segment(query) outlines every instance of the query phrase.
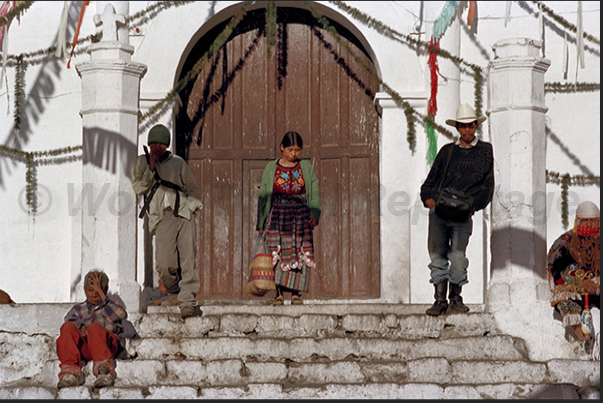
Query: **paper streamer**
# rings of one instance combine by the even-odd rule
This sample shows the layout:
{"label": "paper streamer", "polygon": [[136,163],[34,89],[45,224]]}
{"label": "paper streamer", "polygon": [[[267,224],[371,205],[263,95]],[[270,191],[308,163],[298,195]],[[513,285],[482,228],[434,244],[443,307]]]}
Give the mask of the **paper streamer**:
{"label": "paper streamer", "polygon": [[471,27],[475,16],[476,1],[469,1],[469,6],[467,18],[467,25]]}
{"label": "paper streamer", "polygon": [[506,3],[506,7],[504,21],[505,28],[510,20],[510,13],[512,1],[507,1]]}
{"label": "paper streamer", "polygon": [[61,16],[59,27],[57,42],[57,48],[55,53],[56,57],[60,57],[68,54],[66,37],[67,33],[68,13],[68,1],[64,1],[64,4]]}
{"label": "paper streamer", "polygon": [[434,22],[432,33],[432,37],[436,40],[440,39],[446,31],[447,27],[451,24],[457,8],[460,2],[458,1],[447,1],[444,6],[441,13]]}
{"label": "paper streamer", "polygon": [[[584,51],[583,27],[582,8],[582,1],[578,1],[577,20],[577,25],[576,23],[577,31],[577,58],[581,68],[583,69],[585,68]],[[577,80],[577,76],[578,68],[576,68],[576,82]]]}

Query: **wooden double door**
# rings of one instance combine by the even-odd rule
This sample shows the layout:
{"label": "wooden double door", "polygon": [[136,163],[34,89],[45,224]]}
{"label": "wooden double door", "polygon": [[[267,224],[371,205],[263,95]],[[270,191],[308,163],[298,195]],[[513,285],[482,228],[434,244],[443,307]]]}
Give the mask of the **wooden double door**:
{"label": "wooden double door", "polygon": [[[268,161],[281,157],[280,143],[284,134],[291,130],[299,132],[305,141],[301,157],[310,160],[318,178],[322,211],[319,225],[314,231],[316,268],[311,270],[309,299],[347,299],[378,298],[380,294],[378,116],[372,103],[378,87],[374,78],[305,11],[293,8],[278,8],[277,44],[271,49],[272,57],[268,59],[263,10],[249,12],[221,50],[212,57],[196,79],[181,92],[183,107],[176,120],[177,152],[186,158],[201,187],[204,207],[201,211],[197,235],[201,286],[197,298],[205,300],[231,300],[250,299],[245,290],[249,267],[258,234],[256,228],[258,192],[263,171]],[[203,37],[192,50],[182,74],[202,56],[223,29],[223,23]],[[372,63],[354,37],[341,26],[335,25],[346,44],[372,69]]]}

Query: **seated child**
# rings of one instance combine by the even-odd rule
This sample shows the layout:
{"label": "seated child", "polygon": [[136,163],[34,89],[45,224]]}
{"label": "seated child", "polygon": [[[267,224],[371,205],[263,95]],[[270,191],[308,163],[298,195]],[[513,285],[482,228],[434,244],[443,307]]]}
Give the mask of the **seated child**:
{"label": "seated child", "polygon": [[127,313],[123,305],[115,299],[107,296],[109,280],[107,274],[99,270],[92,270],[85,275],[84,282],[86,301],[73,306],[65,317],[65,322],[60,329],[60,334],[56,342],[57,355],[60,361],[60,368],[58,388],[77,386],[82,385],[86,379],[81,368],[82,360],[93,361],[93,374],[97,377],[94,385],[95,389],[113,385],[115,378],[114,357],[124,348],[123,327],[122,321],[126,319]]}

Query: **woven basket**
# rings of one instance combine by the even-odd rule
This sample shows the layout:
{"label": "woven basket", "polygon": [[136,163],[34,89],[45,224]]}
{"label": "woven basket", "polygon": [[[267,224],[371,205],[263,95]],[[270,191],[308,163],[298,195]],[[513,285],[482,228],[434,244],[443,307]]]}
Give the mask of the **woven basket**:
{"label": "woven basket", "polygon": [[247,291],[249,295],[262,296],[268,292],[275,289],[275,276],[272,264],[272,256],[269,254],[256,254],[250,266],[250,273],[247,285]]}

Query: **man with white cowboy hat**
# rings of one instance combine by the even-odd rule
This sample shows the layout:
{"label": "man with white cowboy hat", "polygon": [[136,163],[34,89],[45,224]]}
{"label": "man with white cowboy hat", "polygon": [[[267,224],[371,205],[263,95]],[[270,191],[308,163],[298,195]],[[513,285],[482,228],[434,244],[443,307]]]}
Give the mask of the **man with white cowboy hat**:
{"label": "man with white cowboy hat", "polygon": [[[470,310],[463,302],[461,295],[462,286],[467,283],[467,269],[469,262],[466,256],[466,250],[472,231],[472,216],[475,212],[483,209],[491,202],[494,190],[493,155],[492,144],[476,138],[475,134],[480,124],[487,120],[486,116],[477,116],[474,109],[467,104],[461,104],[457,110],[456,119],[446,119],[446,124],[455,127],[461,136],[457,140],[443,146],[438,153],[428,175],[421,188],[421,199],[425,207],[429,209],[428,248],[431,261],[428,266],[430,270],[430,283],[434,284],[435,292],[435,303],[425,312],[429,315],[436,316],[446,312],[448,308],[447,294],[450,283],[448,298],[450,302],[449,313],[465,313]],[[442,191],[447,189],[456,194],[462,192],[470,204],[467,213],[458,215],[451,211],[446,211],[435,203]]]}

